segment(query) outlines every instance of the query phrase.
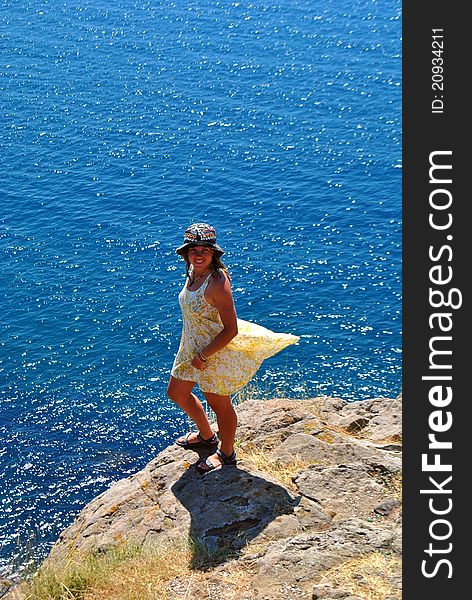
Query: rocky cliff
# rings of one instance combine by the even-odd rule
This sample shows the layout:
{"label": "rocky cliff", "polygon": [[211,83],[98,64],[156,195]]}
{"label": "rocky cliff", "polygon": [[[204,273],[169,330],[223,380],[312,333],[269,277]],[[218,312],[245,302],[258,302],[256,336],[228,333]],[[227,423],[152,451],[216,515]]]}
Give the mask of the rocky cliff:
{"label": "rocky cliff", "polygon": [[192,466],[199,456],[173,445],[164,450],[141,471],[115,484],[85,507],[70,527],[63,532],[51,552],[48,561],[61,562],[72,553],[90,550],[105,552],[111,547],[131,538],[143,546],[163,545],[186,536],[198,541],[217,560],[198,577],[176,576],[165,582],[168,599],[220,597],[224,600],[333,599],[357,600],[362,599],[399,600],[401,596],[400,556],[401,552],[401,397],[348,403],[340,399],[323,397],[309,400],[249,400],[237,406],[239,421],[237,439],[238,464],[200,476]]}

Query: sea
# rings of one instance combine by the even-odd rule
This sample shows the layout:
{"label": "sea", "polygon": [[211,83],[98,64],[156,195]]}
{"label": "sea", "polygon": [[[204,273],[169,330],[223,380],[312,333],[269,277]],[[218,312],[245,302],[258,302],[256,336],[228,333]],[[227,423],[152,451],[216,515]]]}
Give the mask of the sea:
{"label": "sea", "polygon": [[16,578],[46,556],[56,538],[88,502],[116,481],[138,471],[191,425],[166,395],[168,376],[180,340],[181,320],[177,296],[185,281],[184,263],[175,251],[190,223],[206,222],[214,226],[230,273],[238,317],[300,337],[299,342],[266,361],[240,398],[337,396],[351,402],[378,397],[397,397],[401,387],[401,2],[397,0],[27,0],[3,0],[0,7],[0,575]]}

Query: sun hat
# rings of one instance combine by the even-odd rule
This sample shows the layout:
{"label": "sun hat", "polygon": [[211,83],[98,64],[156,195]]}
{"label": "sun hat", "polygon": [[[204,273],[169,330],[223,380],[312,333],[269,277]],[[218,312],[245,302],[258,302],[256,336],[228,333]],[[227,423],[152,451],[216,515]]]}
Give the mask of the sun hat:
{"label": "sun hat", "polygon": [[213,249],[218,257],[224,254],[223,250],[216,242],[216,231],[214,227],[205,223],[196,223],[189,226],[184,233],[184,244],[176,249],[176,253],[183,256],[190,246],[207,246]]}

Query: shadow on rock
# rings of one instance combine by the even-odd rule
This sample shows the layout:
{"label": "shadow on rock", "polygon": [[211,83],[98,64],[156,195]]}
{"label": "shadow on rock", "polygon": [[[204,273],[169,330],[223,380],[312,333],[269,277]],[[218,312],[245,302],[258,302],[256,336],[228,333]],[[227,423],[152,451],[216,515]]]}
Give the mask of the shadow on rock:
{"label": "shadow on rock", "polygon": [[204,570],[207,562],[203,559],[210,557],[211,567],[225,562],[229,557],[233,557],[268,526],[277,516],[293,513],[300,502],[300,497],[293,498],[284,487],[252,474],[236,466],[227,466],[201,476],[193,466],[187,470],[171,489],[177,499],[189,512],[191,519],[189,538],[194,541],[195,552],[192,561],[192,568]]}

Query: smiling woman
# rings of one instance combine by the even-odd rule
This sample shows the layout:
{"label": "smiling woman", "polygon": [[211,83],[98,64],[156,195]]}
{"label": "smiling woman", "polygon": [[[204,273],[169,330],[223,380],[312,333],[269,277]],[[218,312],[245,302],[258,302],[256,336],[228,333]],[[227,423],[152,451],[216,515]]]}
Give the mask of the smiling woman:
{"label": "smiling woman", "polygon": [[[216,452],[195,466],[201,474],[227,464],[236,464],[234,440],[238,418],[231,403],[231,394],[247,384],[265,359],[275,354],[287,346],[298,341],[298,336],[282,333],[275,333],[261,326],[237,318],[231,290],[229,272],[220,259],[224,252],[216,242],[216,233],[214,228],[204,223],[197,223],[190,226],[185,232],[183,245],[176,250],[186,260],[187,280],[179,296],[183,319],[183,327],[180,345],[172,368],[168,391],[169,398],[177,403],[195,423],[199,429],[198,433],[189,433],[177,440],[177,444],[187,449],[206,448]],[[209,404],[216,414],[222,448],[218,448],[218,441],[210,426],[202,404],[192,392],[195,383],[199,386]]]}

